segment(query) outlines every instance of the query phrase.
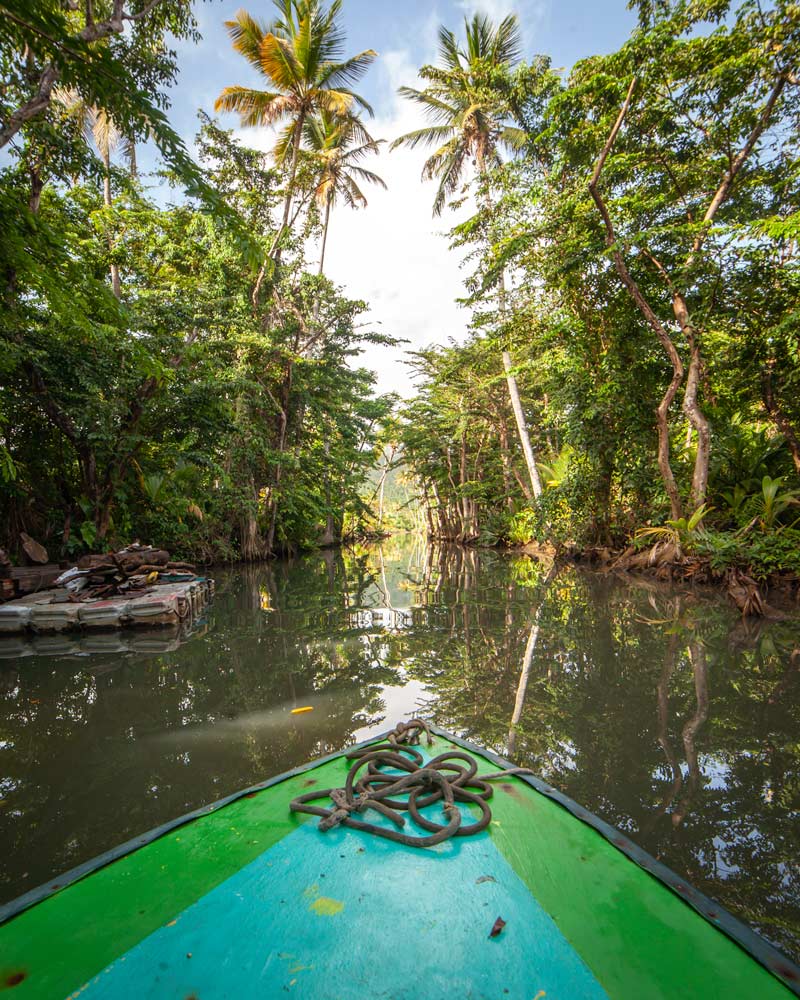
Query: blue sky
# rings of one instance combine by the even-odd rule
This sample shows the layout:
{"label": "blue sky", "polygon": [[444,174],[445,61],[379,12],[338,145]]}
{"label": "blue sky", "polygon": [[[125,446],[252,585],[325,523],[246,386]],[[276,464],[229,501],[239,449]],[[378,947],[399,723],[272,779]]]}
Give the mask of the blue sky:
{"label": "blue sky", "polygon": [[[382,331],[409,341],[404,349],[370,348],[361,361],[377,372],[380,390],[409,393],[409,374],[402,363],[403,351],[463,337],[470,316],[454,302],[462,292],[461,261],[448,247],[445,233],[455,218],[431,219],[433,184],[419,181],[424,151],[383,151],[369,166],[384,178],[390,190],[368,192],[369,206],[357,212],[343,207],[334,211],[326,257],[326,272],[352,296],[370,302],[369,319]],[[554,66],[567,69],[582,57],[614,50],[626,39],[636,19],[621,0],[599,0],[593,4],[572,0],[383,0],[344,0],[348,55],[372,47],[380,56],[358,88],[376,109],[371,129],[376,138],[391,139],[419,125],[415,110],[397,97],[396,90],[400,84],[415,85],[417,67],[436,58],[436,30],[442,22],[456,31],[467,16],[479,9],[497,19],[512,11],[519,14],[527,56],[542,52],[551,56]],[[199,45],[179,44],[180,80],[171,93],[170,119],[190,145],[195,132],[197,108],[211,112],[216,95],[226,84],[258,85],[258,76],[232,48],[222,23],[243,5],[254,16],[269,21],[273,5],[268,0],[212,1],[194,5],[203,38]],[[236,132],[247,145],[269,150],[273,136],[265,128]],[[229,115],[220,120],[227,127],[236,128],[237,119]]]}

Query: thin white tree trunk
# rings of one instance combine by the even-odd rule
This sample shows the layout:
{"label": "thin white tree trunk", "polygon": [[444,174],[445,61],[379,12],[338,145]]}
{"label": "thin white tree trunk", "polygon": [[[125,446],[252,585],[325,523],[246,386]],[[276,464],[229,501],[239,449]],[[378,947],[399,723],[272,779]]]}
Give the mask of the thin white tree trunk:
{"label": "thin white tree trunk", "polygon": [[516,381],[513,371],[513,363],[509,352],[505,349],[502,354],[504,368],[513,410],[523,451],[534,497],[538,498],[542,492],[542,485],[535,459],[534,451],[532,447]]}
{"label": "thin white tree trunk", "polygon": [[[107,147],[102,150],[102,157],[104,165],[104,203],[107,209],[112,207],[112,200],[110,166],[110,151]],[[119,268],[117,264],[112,262],[110,265],[110,273],[113,293],[118,300],[121,299],[121,286]],[[109,232],[108,241],[109,252],[113,252],[113,245],[111,236]]]}
{"label": "thin white tree trunk", "polygon": [[[509,351],[505,349],[502,353],[503,364],[515,419],[534,498],[538,498],[542,492],[542,486],[521,402],[516,379],[513,373],[513,365]],[[505,273],[501,271],[499,286],[499,310],[502,323],[506,321],[507,311]],[[487,207],[491,210],[492,205],[490,197],[487,192]]]}

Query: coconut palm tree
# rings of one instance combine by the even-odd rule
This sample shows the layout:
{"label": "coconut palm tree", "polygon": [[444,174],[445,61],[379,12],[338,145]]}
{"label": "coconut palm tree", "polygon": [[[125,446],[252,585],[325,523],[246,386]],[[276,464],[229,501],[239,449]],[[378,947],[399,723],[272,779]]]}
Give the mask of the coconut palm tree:
{"label": "coconut palm tree", "polygon": [[[423,166],[422,179],[439,179],[439,184],[433,206],[434,215],[440,215],[447,202],[458,190],[471,162],[484,183],[487,208],[492,208],[487,181],[490,170],[501,165],[501,149],[512,151],[521,146],[525,136],[512,122],[508,97],[511,70],[520,57],[521,37],[517,16],[509,15],[495,27],[487,16],[476,14],[471,20],[465,19],[465,47],[460,46],[453,32],[442,26],[439,30],[439,66],[423,66],[419,74],[428,84],[424,90],[401,86],[399,93],[421,107],[430,124],[397,138],[390,147],[437,146]],[[534,496],[541,495],[542,487],[522,407],[510,352],[504,348],[502,358],[511,401]],[[499,301],[501,317],[505,314],[505,283],[501,274]]]}
{"label": "coconut palm tree", "polygon": [[432,211],[439,216],[449,199],[458,189],[470,162],[474,163],[479,174],[484,176],[493,167],[501,165],[500,148],[517,149],[524,139],[524,133],[511,122],[505,93],[509,70],[518,59],[520,51],[520,30],[516,15],[509,15],[495,28],[488,17],[476,14],[471,21],[465,19],[466,47],[462,49],[451,31],[443,26],[439,30],[439,66],[423,66],[419,74],[429,85],[423,90],[403,86],[399,90],[400,95],[420,106],[431,124],[400,137],[391,144],[392,149],[402,145],[412,148],[422,145],[437,147],[423,166],[423,179],[440,179]]}
{"label": "coconut palm tree", "polygon": [[238,112],[242,127],[270,126],[288,120],[289,142],[279,143],[278,163],[288,162],[289,173],[281,225],[270,254],[276,252],[282,233],[288,228],[304,125],[312,114],[321,112],[341,116],[352,114],[357,107],[372,115],[372,108],[349,87],[359,80],[376,56],[374,50],[367,50],[347,59],[342,59],[345,38],[339,19],[342,0],[333,0],[327,9],[317,0],[273,0],[279,16],[269,25],[259,22],[243,9],[225,24],[235,49],[265,78],[271,89],[261,90],[238,86],[225,87],[216,101],[214,110]]}
{"label": "coconut palm tree", "polygon": [[[386,184],[380,176],[359,165],[367,156],[378,153],[383,141],[373,139],[358,116],[339,117],[324,110],[306,119],[303,134],[303,146],[318,169],[314,195],[318,206],[323,215],[323,235],[318,274],[323,274],[325,253],[331,210],[339,197],[351,208],[365,207],[368,202],[360,186],[365,183],[377,184],[386,190]],[[291,141],[290,126],[281,138],[278,149]]]}

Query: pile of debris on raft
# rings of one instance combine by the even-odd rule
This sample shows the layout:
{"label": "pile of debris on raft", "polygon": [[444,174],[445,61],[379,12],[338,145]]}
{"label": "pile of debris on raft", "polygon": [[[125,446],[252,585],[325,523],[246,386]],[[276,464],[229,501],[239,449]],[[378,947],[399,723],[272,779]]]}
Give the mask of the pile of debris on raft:
{"label": "pile of debris on raft", "polygon": [[87,628],[112,628],[131,625],[163,626],[168,625],[187,627],[199,619],[213,596],[214,581],[197,574],[193,565],[172,560],[165,550],[135,543],[117,552],[82,557],[75,566],[59,572],[48,587],[0,604],[0,633],[39,632],[57,632]]}
{"label": "pile of debris on raft", "polygon": [[86,601],[103,599],[118,595],[141,596],[147,588],[159,582],[175,583],[193,580],[196,576],[196,567],[190,563],[171,561],[169,551],[135,543],[115,553],[83,556],[74,567],[62,573],[54,582],[54,586],[66,588],[72,601]]}

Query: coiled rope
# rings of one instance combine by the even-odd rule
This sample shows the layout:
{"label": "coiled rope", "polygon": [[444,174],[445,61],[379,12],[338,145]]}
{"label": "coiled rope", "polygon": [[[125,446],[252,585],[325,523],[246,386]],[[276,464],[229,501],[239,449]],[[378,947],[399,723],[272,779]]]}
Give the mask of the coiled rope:
{"label": "coiled rope", "polygon": [[[448,751],[425,763],[422,754],[414,748],[424,733],[429,747],[434,743],[431,732],[424,720],[412,719],[398,724],[382,743],[351,750],[346,757],[354,762],[348,773],[344,787],[313,791],[297,797],[290,804],[290,811],[320,816],[319,830],[326,831],[340,824],[412,847],[432,847],[454,836],[469,836],[482,832],[492,820],[488,802],[494,793],[489,781],[509,775],[534,772],[526,768],[511,768],[488,775],[477,776],[478,765],[472,757],[461,751]],[[390,820],[398,829],[380,826],[355,818],[353,814],[363,814],[371,808]],[[400,832],[405,825],[404,811],[429,835],[412,835]],[[480,810],[480,818],[466,824],[457,803],[475,806]],[[423,815],[422,811],[440,803],[447,822],[441,823]],[[327,798],[333,803],[333,807],[312,804],[315,800]]]}

